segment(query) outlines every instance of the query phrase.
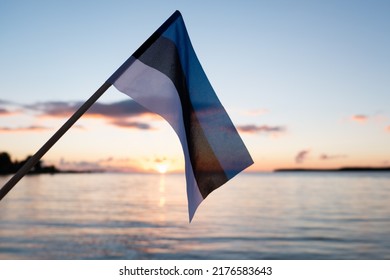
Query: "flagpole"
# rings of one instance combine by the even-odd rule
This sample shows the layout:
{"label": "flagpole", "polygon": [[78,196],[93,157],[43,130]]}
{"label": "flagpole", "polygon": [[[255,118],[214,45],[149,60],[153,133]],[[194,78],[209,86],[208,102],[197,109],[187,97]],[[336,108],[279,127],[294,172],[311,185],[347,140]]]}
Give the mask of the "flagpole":
{"label": "flagpole", "polygon": [[105,82],[80,108],[73,114],[53,136],[30,158],[0,190],[0,200],[2,200],[7,194],[19,181],[22,178],[30,171],[33,166],[35,166],[44,155],[74,124],[102,95],[111,85],[109,82]]}

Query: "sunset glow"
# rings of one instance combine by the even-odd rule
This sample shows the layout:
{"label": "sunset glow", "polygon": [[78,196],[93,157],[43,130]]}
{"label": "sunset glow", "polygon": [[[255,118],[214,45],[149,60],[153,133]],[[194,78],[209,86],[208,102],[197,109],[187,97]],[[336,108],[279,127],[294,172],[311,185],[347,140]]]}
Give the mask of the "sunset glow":
{"label": "sunset glow", "polygon": [[[136,5],[139,12],[128,15],[133,8],[133,3],[91,5],[89,1],[74,2],[71,10],[65,3],[41,5],[26,1],[21,5],[12,2],[0,5],[0,16],[2,41],[0,55],[0,151],[9,153],[13,161],[20,161],[35,153],[80,106],[155,30],[176,8],[183,14],[194,48],[214,89],[241,136],[255,162],[246,172],[270,171],[280,168],[336,168],[346,166],[388,166],[390,162],[390,78],[390,53],[389,18],[390,6],[385,2],[375,5],[345,1],[317,2],[309,5],[277,4],[272,1],[226,2],[179,3],[175,1],[166,1],[163,6],[143,2]],[[168,123],[158,116],[149,112],[125,95],[111,87],[43,158],[44,163],[54,165],[62,169],[89,170],[104,170],[110,172],[144,172],[149,173],[184,172],[184,156],[178,137]],[[217,13],[222,4],[224,13]],[[86,13],[93,7],[94,13]]]}
{"label": "sunset glow", "polygon": [[162,174],[165,174],[168,170],[169,166],[166,164],[160,163],[162,164],[157,164],[156,167],[157,171]]}

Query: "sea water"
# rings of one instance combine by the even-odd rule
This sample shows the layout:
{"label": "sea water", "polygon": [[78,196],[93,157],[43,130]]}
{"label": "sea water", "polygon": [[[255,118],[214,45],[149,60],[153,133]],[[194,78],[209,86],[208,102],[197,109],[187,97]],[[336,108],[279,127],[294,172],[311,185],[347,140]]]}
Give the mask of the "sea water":
{"label": "sea water", "polygon": [[[187,202],[184,174],[154,174],[63,174],[27,176],[0,202],[0,259],[201,259],[390,259],[390,172],[349,172],[278,173],[240,174],[207,197],[198,209],[192,222],[188,221]],[[0,177],[1,187],[10,177]]]}

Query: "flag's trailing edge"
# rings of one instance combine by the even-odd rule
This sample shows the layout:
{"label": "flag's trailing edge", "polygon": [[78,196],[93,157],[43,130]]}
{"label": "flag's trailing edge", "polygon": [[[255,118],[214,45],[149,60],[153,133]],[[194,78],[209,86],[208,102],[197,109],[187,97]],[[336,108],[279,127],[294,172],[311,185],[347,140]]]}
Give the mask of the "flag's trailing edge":
{"label": "flag's trailing edge", "polygon": [[183,19],[179,11],[176,11],[107,81],[121,91],[149,110],[160,115],[168,121],[177,134],[181,142],[185,159],[185,167],[189,215],[191,221],[196,210],[200,203],[213,191],[253,163],[252,159],[225,110],[216,95],[203,70],[192,47]]}

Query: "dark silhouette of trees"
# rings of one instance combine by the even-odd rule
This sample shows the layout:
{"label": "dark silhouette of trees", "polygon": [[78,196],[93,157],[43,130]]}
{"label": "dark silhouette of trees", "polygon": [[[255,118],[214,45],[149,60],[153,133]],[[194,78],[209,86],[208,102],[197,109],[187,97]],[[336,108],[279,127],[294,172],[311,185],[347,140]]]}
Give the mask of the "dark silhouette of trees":
{"label": "dark silhouette of trees", "polygon": [[[15,173],[28,161],[31,156],[29,156],[24,160],[20,162],[18,161],[12,162],[10,155],[6,152],[0,152],[0,175],[6,175]],[[44,166],[42,165],[42,161],[40,161],[30,170],[29,174],[42,174],[47,173],[51,174],[61,172],[54,166]]]}
{"label": "dark silhouette of trees", "polygon": [[8,153],[4,152],[1,152],[0,155],[0,174],[6,174],[13,173],[13,168],[14,166]]}

